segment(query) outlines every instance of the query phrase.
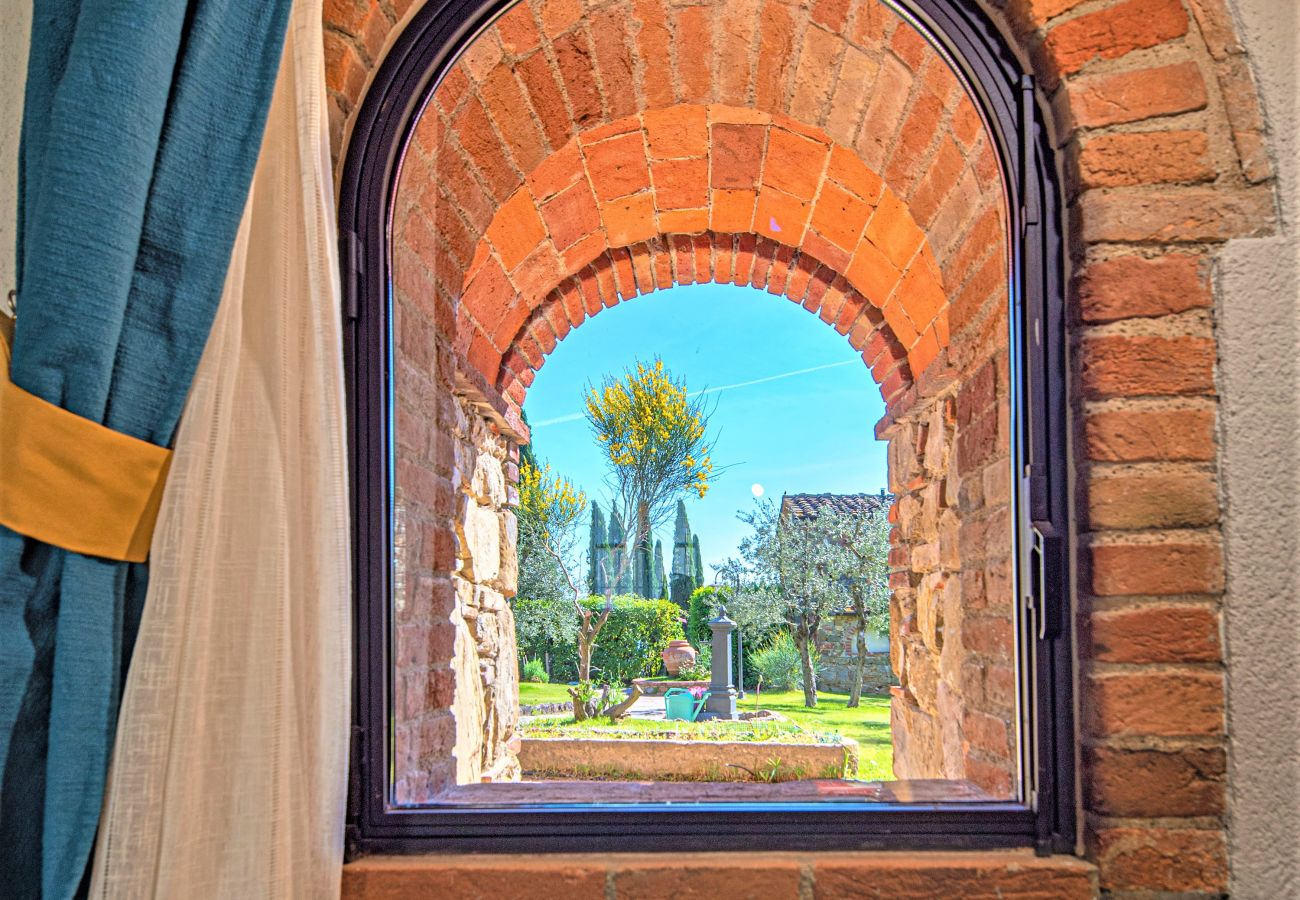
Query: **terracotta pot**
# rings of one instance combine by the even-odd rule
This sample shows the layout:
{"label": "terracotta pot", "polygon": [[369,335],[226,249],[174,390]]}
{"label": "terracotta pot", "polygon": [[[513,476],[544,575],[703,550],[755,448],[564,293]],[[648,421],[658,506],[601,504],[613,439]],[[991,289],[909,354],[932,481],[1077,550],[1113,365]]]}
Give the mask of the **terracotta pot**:
{"label": "terracotta pot", "polygon": [[672,640],[661,654],[667,672],[671,675],[677,675],[682,667],[694,663],[698,653],[687,640]]}

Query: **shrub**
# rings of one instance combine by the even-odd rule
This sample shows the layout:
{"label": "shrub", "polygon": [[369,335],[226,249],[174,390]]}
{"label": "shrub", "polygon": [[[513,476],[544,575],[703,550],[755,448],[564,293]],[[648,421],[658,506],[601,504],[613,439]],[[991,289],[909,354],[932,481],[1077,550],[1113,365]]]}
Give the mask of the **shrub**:
{"label": "shrub", "polygon": [[[667,600],[647,600],[630,595],[613,598],[613,611],[597,639],[592,662],[592,678],[602,683],[612,681],[625,682],[637,677],[655,675],[662,670],[661,653],[671,640],[682,638],[679,607]],[[569,601],[566,619],[574,624],[570,633],[561,633],[558,628],[517,628],[516,637],[521,657],[538,659],[548,652],[551,660],[550,679],[558,683],[575,681],[577,677],[576,615]],[[538,619],[545,615],[559,614],[549,603],[520,599],[514,603],[517,622],[526,618]],[[598,615],[605,602],[603,597],[590,597],[582,603]]]}
{"label": "shrub", "polygon": [[[781,631],[765,645],[753,654],[750,662],[756,675],[761,678],[763,687],[770,690],[784,691],[802,687],[802,670],[800,654],[792,636],[787,631]],[[818,669],[820,660],[814,648],[812,659],[814,671]]]}
{"label": "shrub", "polygon": [[718,607],[725,599],[723,592],[713,587],[699,587],[691,593],[688,603],[687,639],[694,644],[708,644],[711,639],[711,632],[707,622],[713,618]]}
{"label": "shrub", "polygon": [[[662,652],[671,640],[683,638],[679,607],[670,601],[661,599],[651,600],[628,596],[613,599],[613,611],[597,639],[592,661],[593,675],[603,682],[613,680],[625,682],[637,677],[656,675],[662,668]],[[582,603],[598,613],[604,606],[604,598],[592,597]],[[576,661],[576,646],[573,654]]]}
{"label": "shrub", "polygon": [[687,681],[707,681],[711,679],[711,647],[707,644],[698,648],[696,659],[688,666],[684,666],[678,671],[677,679]]}
{"label": "shrub", "polygon": [[547,683],[549,678],[541,659],[534,658],[525,661],[521,671],[521,681],[532,683]]}

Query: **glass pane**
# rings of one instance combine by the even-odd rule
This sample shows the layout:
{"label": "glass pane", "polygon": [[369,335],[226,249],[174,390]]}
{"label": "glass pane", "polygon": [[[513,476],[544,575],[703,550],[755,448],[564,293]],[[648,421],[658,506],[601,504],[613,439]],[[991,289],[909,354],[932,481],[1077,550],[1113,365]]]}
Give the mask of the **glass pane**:
{"label": "glass pane", "polygon": [[687,7],[644,0],[572,9],[558,3],[519,3],[476,39],[436,89],[408,143],[395,192],[391,247],[394,444],[391,760],[393,804],[767,800],[935,802],[1018,798],[1022,793],[1012,477],[1015,459],[1004,188],[989,136],[959,80],[908,23],[877,2],[852,2],[831,16],[791,7],[715,2]]}

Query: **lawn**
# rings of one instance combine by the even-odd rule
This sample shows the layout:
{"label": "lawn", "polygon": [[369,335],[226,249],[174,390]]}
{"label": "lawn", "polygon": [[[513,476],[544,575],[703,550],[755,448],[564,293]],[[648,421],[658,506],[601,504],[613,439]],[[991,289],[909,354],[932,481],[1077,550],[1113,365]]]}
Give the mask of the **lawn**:
{"label": "lawn", "polygon": [[520,705],[527,706],[546,703],[562,703],[571,701],[566,684],[535,683],[524,682],[519,685]]}
{"label": "lawn", "polygon": [[860,751],[858,778],[862,780],[893,780],[892,751],[889,722],[889,697],[885,695],[862,695],[859,708],[847,708],[847,694],[818,692],[818,707],[810,709],[804,706],[802,691],[763,692],[760,699],[751,690],[743,700],[738,701],[738,708],[745,710],[754,709],[757,698],[759,708],[780,712],[809,731],[835,733],[858,740]]}
{"label": "lawn", "polygon": [[694,722],[635,719],[624,719],[613,725],[603,718],[579,723],[568,717],[537,718],[521,725],[520,730],[524,737],[539,737],[600,738],[622,740],[646,739],[762,742],[767,741],[798,744],[832,743],[836,738],[828,732],[818,733],[790,722],[774,721],[736,721],[710,720]]}
{"label": "lawn", "polygon": [[[801,691],[765,692],[761,694],[758,707],[780,712],[810,733],[838,734],[856,740],[860,746],[860,760],[857,778],[864,780],[892,780],[892,746],[889,724],[889,697],[884,695],[863,695],[860,706],[854,710],[847,707],[848,695],[819,692],[817,708],[805,708]],[[522,705],[568,702],[567,685],[524,683],[520,685],[520,701]],[[742,710],[755,709],[756,695],[751,690],[737,705]]]}

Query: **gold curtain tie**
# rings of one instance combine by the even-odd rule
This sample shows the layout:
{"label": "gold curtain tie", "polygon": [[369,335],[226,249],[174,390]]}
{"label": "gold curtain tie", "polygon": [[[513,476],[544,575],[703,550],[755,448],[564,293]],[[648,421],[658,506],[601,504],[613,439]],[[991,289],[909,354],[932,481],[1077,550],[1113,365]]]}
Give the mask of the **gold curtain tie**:
{"label": "gold curtain tie", "polygon": [[16,532],[80,554],[131,562],[143,562],[148,556],[172,451],[112,430],[45,401],[12,383],[9,372],[15,320],[0,312],[0,523]]}

